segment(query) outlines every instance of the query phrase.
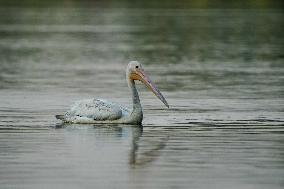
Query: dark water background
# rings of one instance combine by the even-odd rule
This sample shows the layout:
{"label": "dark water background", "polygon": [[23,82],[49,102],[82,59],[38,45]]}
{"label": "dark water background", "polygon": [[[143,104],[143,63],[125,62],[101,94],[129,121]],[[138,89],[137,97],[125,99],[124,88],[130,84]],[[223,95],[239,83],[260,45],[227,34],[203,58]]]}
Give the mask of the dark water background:
{"label": "dark water background", "polygon": [[[284,58],[283,11],[279,9],[205,9],[137,8],[82,6],[40,6],[39,7],[7,5],[0,7],[0,188],[164,188],[283,188],[284,184],[284,105]],[[130,60],[138,60],[143,63],[145,69],[163,93],[170,104],[170,109],[165,108],[143,85],[138,86],[144,110],[143,128],[119,125],[74,125],[62,126],[53,116],[63,112],[76,100],[87,98],[105,98],[131,107],[130,95],[125,78],[125,67]]]}

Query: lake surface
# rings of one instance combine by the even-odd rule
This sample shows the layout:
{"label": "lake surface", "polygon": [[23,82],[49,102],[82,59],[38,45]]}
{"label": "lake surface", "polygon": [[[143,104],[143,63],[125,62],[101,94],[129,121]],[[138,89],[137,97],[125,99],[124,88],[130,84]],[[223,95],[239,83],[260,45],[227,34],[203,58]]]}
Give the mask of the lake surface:
{"label": "lake surface", "polygon": [[[32,8],[28,7],[10,8],[0,8],[0,184],[1,188],[143,188],[192,188],[196,189],[211,188],[242,188],[271,189],[284,187],[284,58],[283,11],[270,9],[265,10],[219,9],[194,9],[190,10],[164,9],[75,8],[67,7]],[[137,60],[143,63],[146,71],[163,93],[171,107],[168,109],[142,85],[138,86],[144,111],[143,127],[116,125],[62,125],[53,115],[63,113],[76,100],[87,98],[105,98],[131,107],[130,92],[125,81],[125,67],[130,60]]]}

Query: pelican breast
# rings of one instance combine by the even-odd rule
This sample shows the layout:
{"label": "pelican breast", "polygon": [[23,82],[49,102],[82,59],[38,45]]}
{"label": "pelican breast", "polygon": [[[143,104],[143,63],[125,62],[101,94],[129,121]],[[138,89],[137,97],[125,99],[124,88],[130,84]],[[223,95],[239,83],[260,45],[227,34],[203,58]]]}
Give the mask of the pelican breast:
{"label": "pelican breast", "polygon": [[71,122],[75,122],[80,121],[85,119],[86,121],[89,120],[103,121],[108,120],[116,120],[121,118],[128,110],[124,108],[117,104],[100,99],[85,99],[87,100],[82,100],[78,101],[72,106],[70,110],[66,112],[65,117],[66,120]]}

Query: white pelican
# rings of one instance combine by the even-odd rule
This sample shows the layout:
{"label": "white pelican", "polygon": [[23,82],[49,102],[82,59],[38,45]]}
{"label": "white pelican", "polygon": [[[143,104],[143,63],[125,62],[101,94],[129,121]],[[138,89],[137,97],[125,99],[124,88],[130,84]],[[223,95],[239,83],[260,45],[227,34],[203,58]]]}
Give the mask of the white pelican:
{"label": "white pelican", "polygon": [[169,105],[161,93],[153,83],[144,71],[141,64],[137,61],[131,61],[128,65],[126,71],[126,77],[129,88],[131,89],[133,102],[133,108],[131,112],[129,109],[114,103],[99,99],[89,99],[77,101],[64,115],[56,115],[56,118],[61,120],[67,123],[110,123],[133,124],[141,125],[143,118],[143,114],[138,93],[135,84],[135,80],[138,80],[144,83],[169,109]]}

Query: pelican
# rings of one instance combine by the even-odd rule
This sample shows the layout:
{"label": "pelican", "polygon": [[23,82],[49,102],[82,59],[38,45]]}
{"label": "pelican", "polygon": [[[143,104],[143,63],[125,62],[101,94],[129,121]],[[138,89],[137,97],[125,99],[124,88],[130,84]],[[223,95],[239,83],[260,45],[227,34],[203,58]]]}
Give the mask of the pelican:
{"label": "pelican", "polygon": [[130,124],[141,125],[143,118],[143,113],[137,89],[136,90],[135,81],[137,80],[143,82],[169,109],[169,105],[161,93],[153,83],[145,72],[141,64],[137,61],[130,61],[126,69],[126,77],[128,85],[131,90],[132,94],[133,107],[132,110],[112,102],[106,100],[98,99],[89,99],[77,101],[64,115],[56,115],[56,118],[61,120],[66,123],[111,123]]}

